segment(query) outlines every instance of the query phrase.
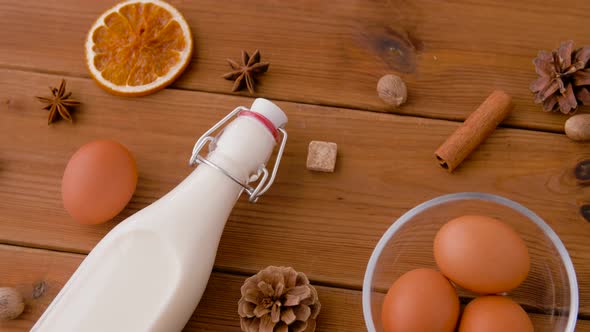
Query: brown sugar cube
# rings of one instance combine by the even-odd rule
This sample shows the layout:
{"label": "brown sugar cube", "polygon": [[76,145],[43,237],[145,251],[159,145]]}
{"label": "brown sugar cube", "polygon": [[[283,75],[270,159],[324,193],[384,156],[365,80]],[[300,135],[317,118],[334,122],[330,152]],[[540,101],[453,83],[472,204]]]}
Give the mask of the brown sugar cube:
{"label": "brown sugar cube", "polygon": [[307,164],[307,169],[314,171],[329,172],[334,172],[336,160],[337,150],[337,143],[318,141],[312,141],[309,145],[308,151]]}

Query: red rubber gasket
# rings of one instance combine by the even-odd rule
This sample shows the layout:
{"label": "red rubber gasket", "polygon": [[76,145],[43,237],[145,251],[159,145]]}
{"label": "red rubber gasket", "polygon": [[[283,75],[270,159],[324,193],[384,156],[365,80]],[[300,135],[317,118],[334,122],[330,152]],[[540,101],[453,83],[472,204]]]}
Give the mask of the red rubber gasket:
{"label": "red rubber gasket", "polygon": [[275,141],[279,142],[279,132],[272,122],[267,118],[259,113],[248,110],[245,110],[240,112],[238,116],[248,116],[256,119],[262,123],[271,133],[275,139]]}

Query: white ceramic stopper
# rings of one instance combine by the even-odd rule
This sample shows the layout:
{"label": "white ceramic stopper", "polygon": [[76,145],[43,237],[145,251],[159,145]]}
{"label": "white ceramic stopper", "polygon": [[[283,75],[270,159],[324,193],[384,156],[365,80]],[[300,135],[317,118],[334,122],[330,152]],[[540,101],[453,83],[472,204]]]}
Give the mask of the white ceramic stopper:
{"label": "white ceramic stopper", "polygon": [[267,99],[261,98],[257,98],[253,103],[250,109],[252,111],[258,113],[262,115],[269,120],[274,124],[275,128],[280,128],[284,127],[287,123],[288,119],[284,112],[275,104]]}

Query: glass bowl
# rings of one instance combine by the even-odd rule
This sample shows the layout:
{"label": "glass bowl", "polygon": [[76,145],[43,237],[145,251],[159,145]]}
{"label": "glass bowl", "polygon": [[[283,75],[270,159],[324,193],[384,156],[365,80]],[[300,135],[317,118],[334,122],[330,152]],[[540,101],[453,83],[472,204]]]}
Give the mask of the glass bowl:
{"label": "glass bowl", "polygon": [[[423,267],[437,269],[433,254],[433,243],[435,235],[442,225],[452,219],[463,215],[474,214],[497,218],[512,226],[524,240],[528,247],[531,260],[531,269],[527,278],[519,287],[506,294],[521,305],[529,314],[537,332],[544,331],[574,332],[579,304],[577,280],[574,267],[565,247],[554,231],[537,215],[525,207],[511,200],[491,194],[466,192],[441,196],[420,204],[403,215],[387,230],[376,246],[370,258],[366,271],[363,284],[363,312],[368,332],[382,332],[381,313],[382,302],[388,289],[396,279],[406,272]],[[457,287],[462,305],[478,295]]]}

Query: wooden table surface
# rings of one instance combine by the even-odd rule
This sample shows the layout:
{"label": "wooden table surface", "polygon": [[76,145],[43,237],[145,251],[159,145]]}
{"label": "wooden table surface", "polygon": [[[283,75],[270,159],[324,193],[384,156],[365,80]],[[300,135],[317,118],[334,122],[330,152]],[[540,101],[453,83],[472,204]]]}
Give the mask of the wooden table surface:
{"label": "wooden table surface", "polygon": [[[505,196],[529,207],[550,224],[564,242],[576,267],[580,290],[579,331],[590,331],[590,224],[580,214],[580,206],[590,203],[590,186],[576,181],[572,171],[579,161],[590,158],[590,145],[571,142],[563,133],[564,115],[544,113],[533,101],[527,86],[536,78],[532,61],[538,50],[556,48],[561,40],[574,39],[578,45],[590,44],[587,28],[590,2],[577,0],[564,5],[557,1],[524,1],[333,0],[170,1],[184,14],[194,33],[195,51],[190,67],[170,88],[147,97],[123,98],[104,93],[90,78],[85,66],[82,46],[91,23],[116,1],[48,0],[0,0],[0,286],[15,286],[27,296],[26,312],[17,320],[0,324],[0,331],[28,331],[87,253],[118,222],[167,193],[191,171],[186,163],[195,139],[237,105],[250,105],[254,98],[246,93],[230,94],[232,83],[219,77],[228,70],[225,58],[238,58],[241,50],[260,49],[264,60],[271,61],[270,71],[263,76],[256,95],[277,101],[289,116],[289,140],[279,175],[272,189],[255,205],[242,198],[233,211],[222,238],[212,277],[202,302],[187,325],[185,331],[240,331],[236,305],[242,280],[269,265],[287,265],[306,273],[317,287],[322,304],[317,331],[365,331],[361,302],[361,288],[365,266],[376,242],[396,218],[419,203],[442,194],[464,191],[483,191]],[[136,157],[140,175],[137,191],[127,208],[113,221],[100,226],[83,226],[72,221],[62,207],[59,183],[68,159],[79,146],[96,138],[112,138],[125,144]],[[508,120],[455,173],[449,174],[435,164],[434,149],[497,87],[513,95],[515,107]],[[47,85],[57,85],[63,77],[82,106],[74,115],[75,123],[46,124],[46,113],[32,96],[47,94]],[[312,139],[338,142],[339,156],[335,174],[312,173],[304,168],[308,144]],[[398,73],[407,83],[410,97],[404,106],[392,111],[375,93],[376,82],[385,73]],[[533,314],[534,323],[541,327],[547,316]],[[33,289],[44,288],[41,296],[33,298]]]}

